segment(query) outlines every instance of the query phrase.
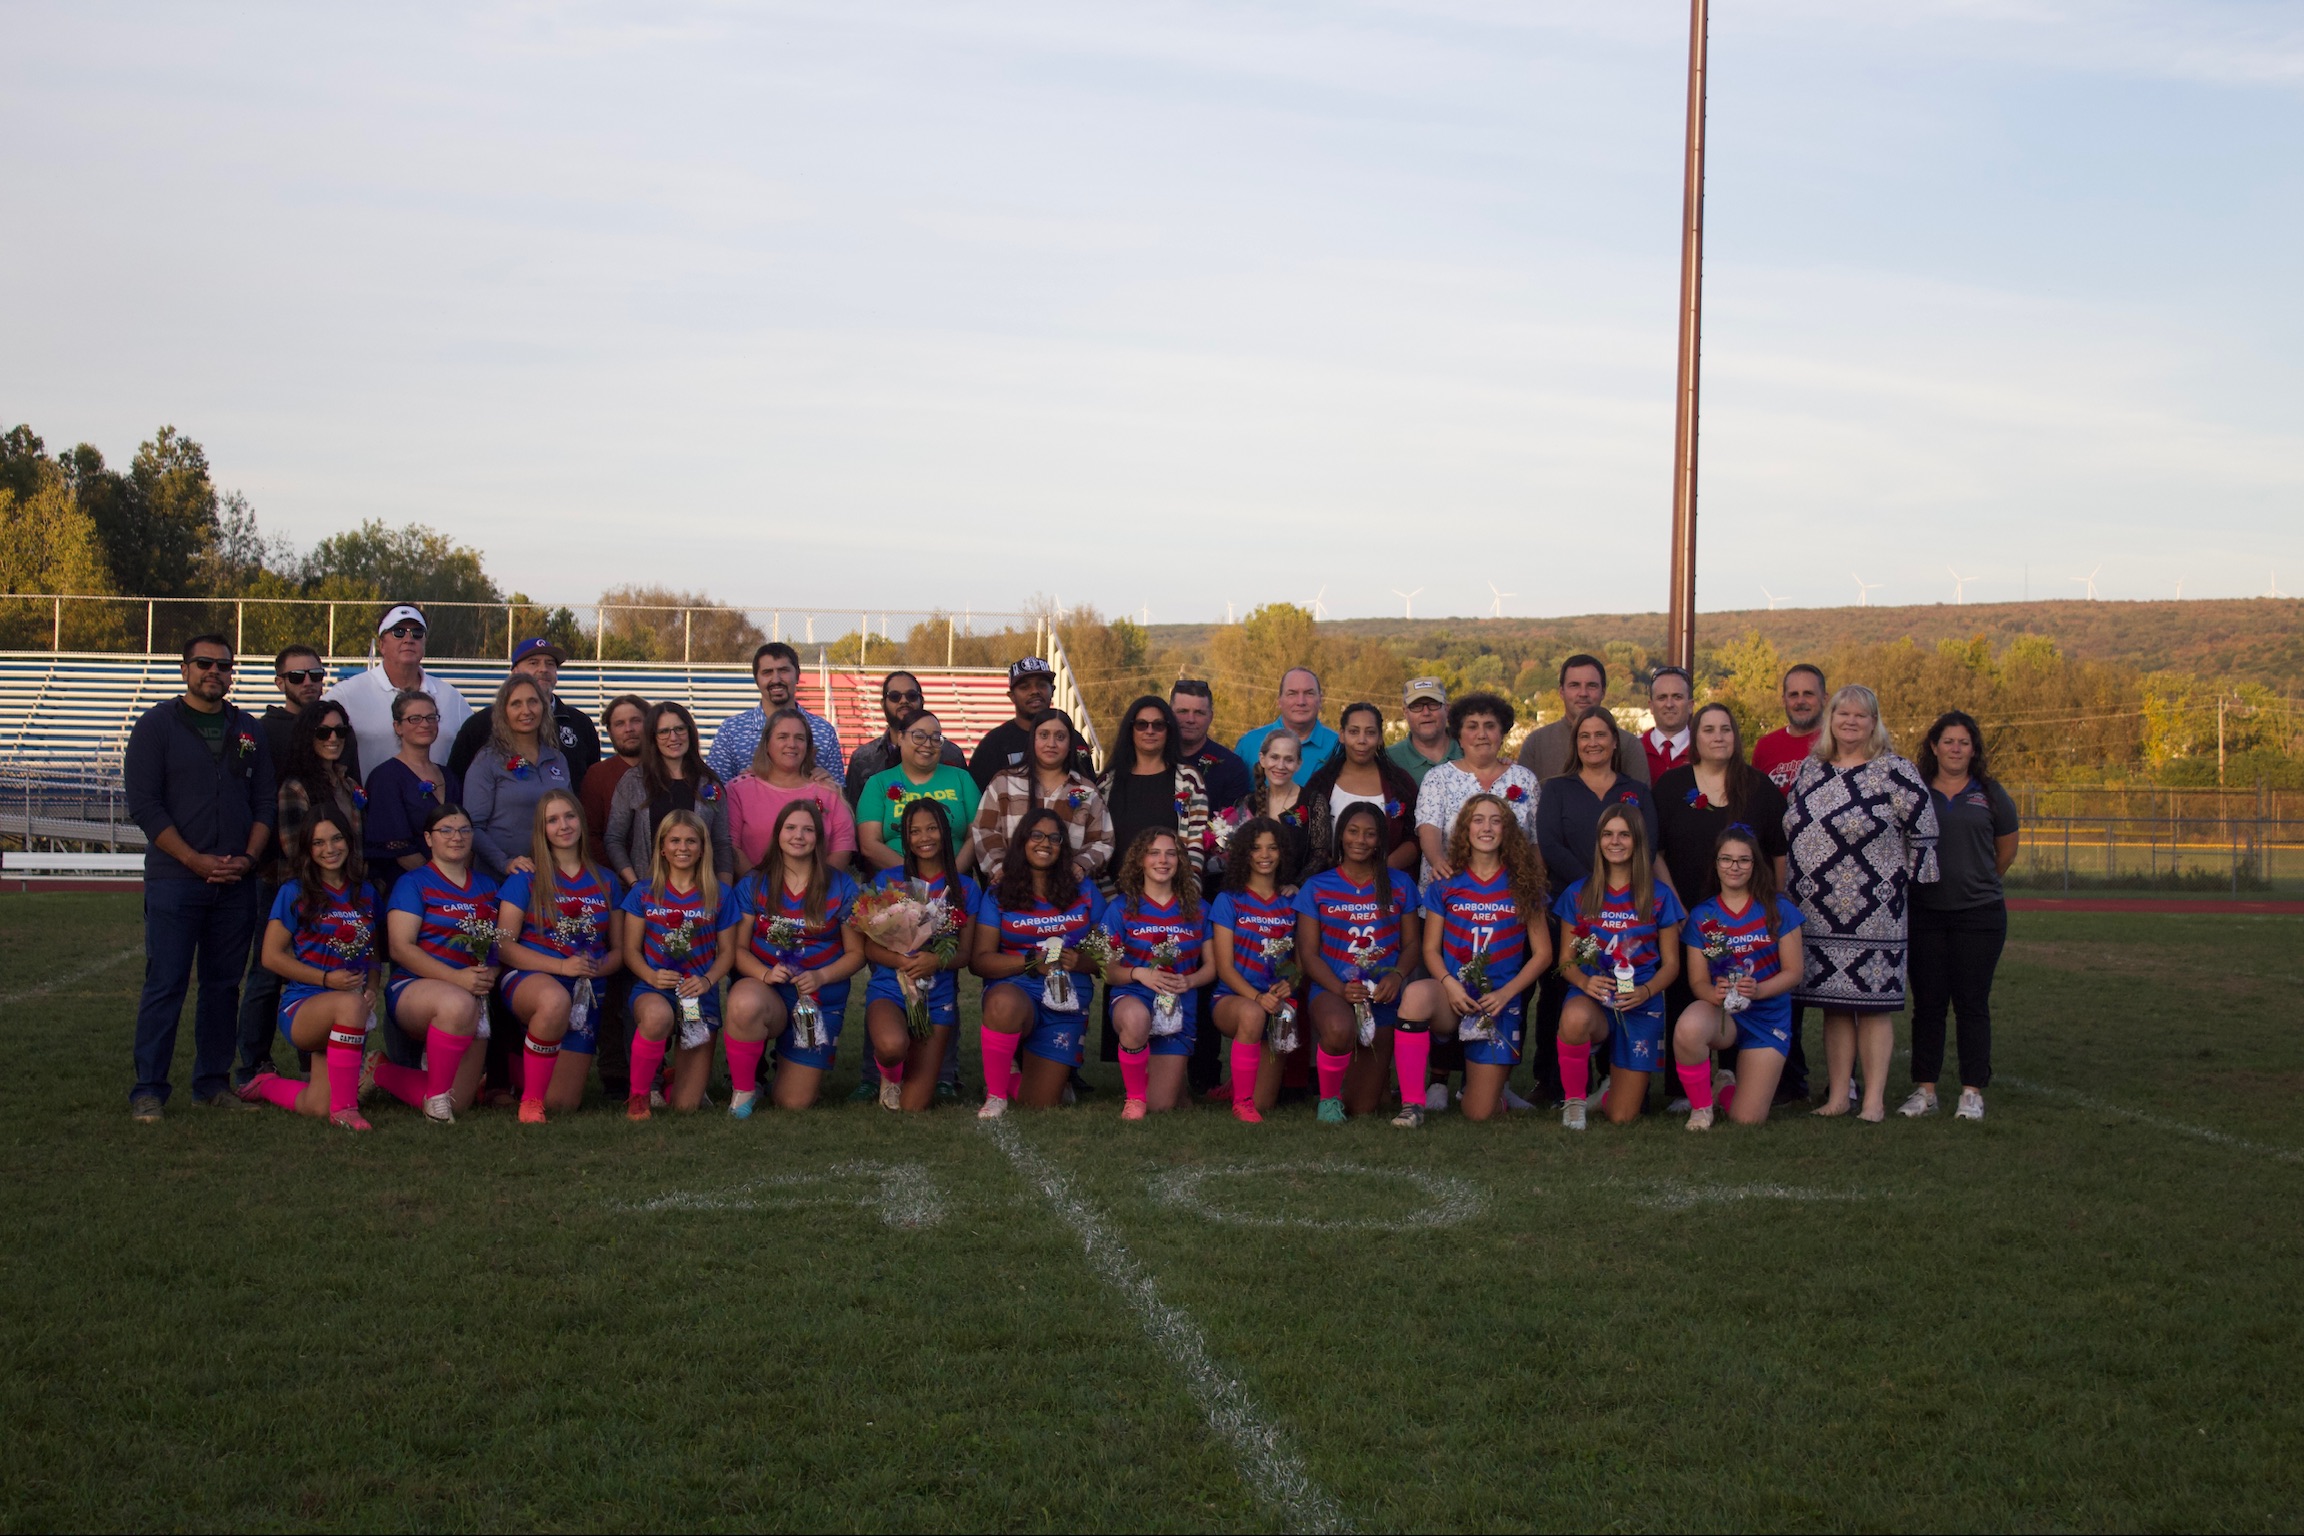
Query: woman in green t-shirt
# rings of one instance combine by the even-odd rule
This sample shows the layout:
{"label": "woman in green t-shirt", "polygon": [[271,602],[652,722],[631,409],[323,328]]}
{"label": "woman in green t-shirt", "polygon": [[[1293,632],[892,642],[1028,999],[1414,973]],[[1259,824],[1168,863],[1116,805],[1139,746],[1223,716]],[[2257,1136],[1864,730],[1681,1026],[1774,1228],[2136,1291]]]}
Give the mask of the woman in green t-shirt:
{"label": "woman in green t-shirt", "polygon": [[[873,870],[899,868],[904,862],[898,830],[903,809],[914,800],[929,799],[943,803],[951,826],[966,826],[975,816],[980,792],[968,772],[941,762],[943,738],[937,716],[917,709],[897,722],[896,735],[901,754],[899,764],[867,779],[859,797],[856,812],[859,854]],[[962,841],[954,863],[962,873],[973,867],[973,849]]]}

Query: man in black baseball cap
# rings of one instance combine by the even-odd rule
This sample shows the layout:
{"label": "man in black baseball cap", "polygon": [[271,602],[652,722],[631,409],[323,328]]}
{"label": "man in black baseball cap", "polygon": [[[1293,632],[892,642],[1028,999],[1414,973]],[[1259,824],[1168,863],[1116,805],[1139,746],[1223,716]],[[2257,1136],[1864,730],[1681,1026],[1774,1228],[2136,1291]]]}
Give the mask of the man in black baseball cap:
{"label": "man in black baseball cap", "polygon": [[[1055,682],[1054,667],[1039,656],[1025,656],[1010,664],[1008,691],[1015,713],[1013,718],[985,733],[969,763],[969,771],[981,791],[999,773],[1026,763],[1031,747],[1031,720],[1051,707]],[[1076,749],[1075,769],[1093,777],[1093,766],[1084,748]]]}

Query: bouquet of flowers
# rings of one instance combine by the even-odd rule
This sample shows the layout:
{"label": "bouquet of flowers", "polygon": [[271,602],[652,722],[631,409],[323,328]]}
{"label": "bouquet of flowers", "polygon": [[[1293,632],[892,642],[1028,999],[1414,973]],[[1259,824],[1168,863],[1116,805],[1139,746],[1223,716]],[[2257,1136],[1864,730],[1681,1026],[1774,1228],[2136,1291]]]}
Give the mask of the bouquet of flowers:
{"label": "bouquet of flowers", "polygon": [[[660,942],[660,950],[669,968],[677,971],[686,969],[684,963],[694,955],[701,927],[692,916],[683,916],[678,923],[665,932]],[[691,1031],[703,1029],[700,998],[681,996],[676,999],[682,1023],[681,1043],[684,1047],[697,1042],[691,1039]]]}
{"label": "bouquet of flowers", "polygon": [[[930,897],[924,882],[911,881],[874,888],[857,899],[854,920],[860,932],[877,944],[900,955],[910,956],[927,950],[945,965],[957,954],[960,915],[942,898]],[[929,1000],[930,982],[915,982],[899,973],[899,989],[906,1003],[908,1031],[913,1038],[925,1038],[931,1030]]]}
{"label": "bouquet of flowers", "polygon": [[[1082,1000],[1070,974],[1061,968],[1063,944],[1059,937],[1042,940],[1039,968],[1046,978],[1043,991],[1043,1005],[1053,1012],[1076,1012],[1082,1009]],[[1091,928],[1075,947],[1081,959],[1083,971],[1092,977],[1101,973],[1110,963],[1113,953],[1110,937],[1100,928]]]}
{"label": "bouquet of flowers", "polygon": [[475,915],[460,920],[450,943],[457,949],[467,954],[473,966],[484,966],[500,935],[495,923],[487,918]]}
{"label": "bouquet of flowers", "polygon": [[[1488,951],[1483,947],[1475,950],[1459,969],[1458,980],[1464,991],[1476,1001],[1485,998],[1492,989],[1488,971]],[[1486,1013],[1477,1013],[1463,1020],[1459,1028],[1459,1039],[1471,1041],[1486,1041],[1495,1039],[1492,1023]]]}
{"label": "bouquet of flowers", "polygon": [[[1169,1036],[1180,1032],[1183,1024],[1179,996],[1156,992],[1151,1030],[1154,1035]],[[1152,966],[1157,970],[1173,972],[1181,953],[1179,944],[1173,939],[1164,939],[1154,946],[1150,956]]]}
{"label": "bouquet of flowers", "polygon": [[1579,924],[1565,948],[1563,966],[1572,965],[1592,975],[1601,973],[1605,964],[1613,974],[1617,1003],[1610,1006],[1619,1029],[1622,1025],[1620,1005],[1634,989],[1635,972],[1628,959],[1615,951],[1587,929]]}
{"label": "bouquet of flowers", "polygon": [[1289,1000],[1283,1003],[1275,1018],[1271,1044],[1275,1051],[1285,1054],[1298,1048],[1297,1010],[1293,1000],[1296,986],[1301,978],[1301,968],[1293,958],[1294,940],[1288,937],[1263,939],[1258,952],[1268,964],[1275,979],[1289,988]]}
{"label": "bouquet of flowers", "polygon": [[[1369,971],[1381,953],[1372,936],[1357,936],[1348,951],[1350,957],[1342,978],[1346,983],[1370,981]],[[1372,1046],[1374,1042],[1375,1018],[1371,1003],[1364,1001],[1352,1004],[1361,1047]]]}
{"label": "bouquet of flowers", "polygon": [[365,974],[373,966],[373,932],[365,917],[353,914],[346,917],[336,935],[325,946],[329,953],[342,962],[344,968]]}
{"label": "bouquet of flowers", "polygon": [[[820,1009],[811,996],[797,992],[791,1014],[795,1047],[804,1050],[825,1048],[830,1043]],[[805,927],[800,920],[787,915],[780,915],[765,922],[757,931],[761,940],[783,965],[792,966],[796,952],[805,937]]]}
{"label": "bouquet of flowers", "polygon": [[[1749,971],[1736,960],[1724,929],[1714,922],[1707,921],[1700,926],[1701,951],[1707,959],[1710,971],[1715,981],[1723,984],[1747,978]],[[1732,1014],[1750,1007],[1751,1000],[1740,992],[1726,992],[1722,1006],[1723,1012]]]}
{"label": "bouquet of flowers", "polygon": [[[604,951],[598,940],[598,925],[590,910],[580,902],[571,910],[564,905],[552,924],[550,937],[564,948],[586,957],[597,958]],[[590,977],[578,978],[573,994],[570,1018],[571,1030],[584,1030],[597,998]]]}

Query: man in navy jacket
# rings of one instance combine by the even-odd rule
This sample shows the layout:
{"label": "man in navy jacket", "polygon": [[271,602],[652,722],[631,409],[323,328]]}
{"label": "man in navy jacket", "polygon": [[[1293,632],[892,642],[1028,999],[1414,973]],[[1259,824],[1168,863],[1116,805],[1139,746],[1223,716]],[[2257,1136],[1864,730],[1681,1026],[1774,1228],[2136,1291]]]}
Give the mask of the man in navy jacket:
{"label": "man in navy jacket", "polygon": [[277,822],[275,775],[262,722],[226,701],[234,669],[233,647],[222,636],[205,634],[188,642],[183,654],[184,693],[146,712],[131,730],[124,761],[128,811],[147,837],[144,898],[147,970],[136,1022],[131,1112],[137,1122],[158,1122],[166,1102],[177,1029],[196,957],[201,975],[195,1018],[194,1099],[202,1105],[241,1107],[229,1083],[241,979],[257,923],[260,885],[253,872]]}

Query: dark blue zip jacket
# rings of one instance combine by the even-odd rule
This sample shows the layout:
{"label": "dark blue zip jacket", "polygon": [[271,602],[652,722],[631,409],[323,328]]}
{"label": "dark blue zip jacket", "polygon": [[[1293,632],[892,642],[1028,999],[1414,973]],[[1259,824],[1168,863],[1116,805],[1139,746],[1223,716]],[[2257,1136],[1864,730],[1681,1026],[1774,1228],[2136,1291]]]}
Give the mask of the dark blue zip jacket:
{"label": "dark blue zip jacket", "polygon": [[124,770],[128,812],[149,840],[144,869],[147,879],[197,880],[197,874],[158,847],[158,835],[172,826],[194,852],[212,855],[245,854],[252,825],[277,826],[275,774],[262,722],[228,702],[223,706],[227,724],[221,760],[212,756],[203,738],[182,716],[188,707],[175,697],[147,711],[132,728],[126,750]]}

